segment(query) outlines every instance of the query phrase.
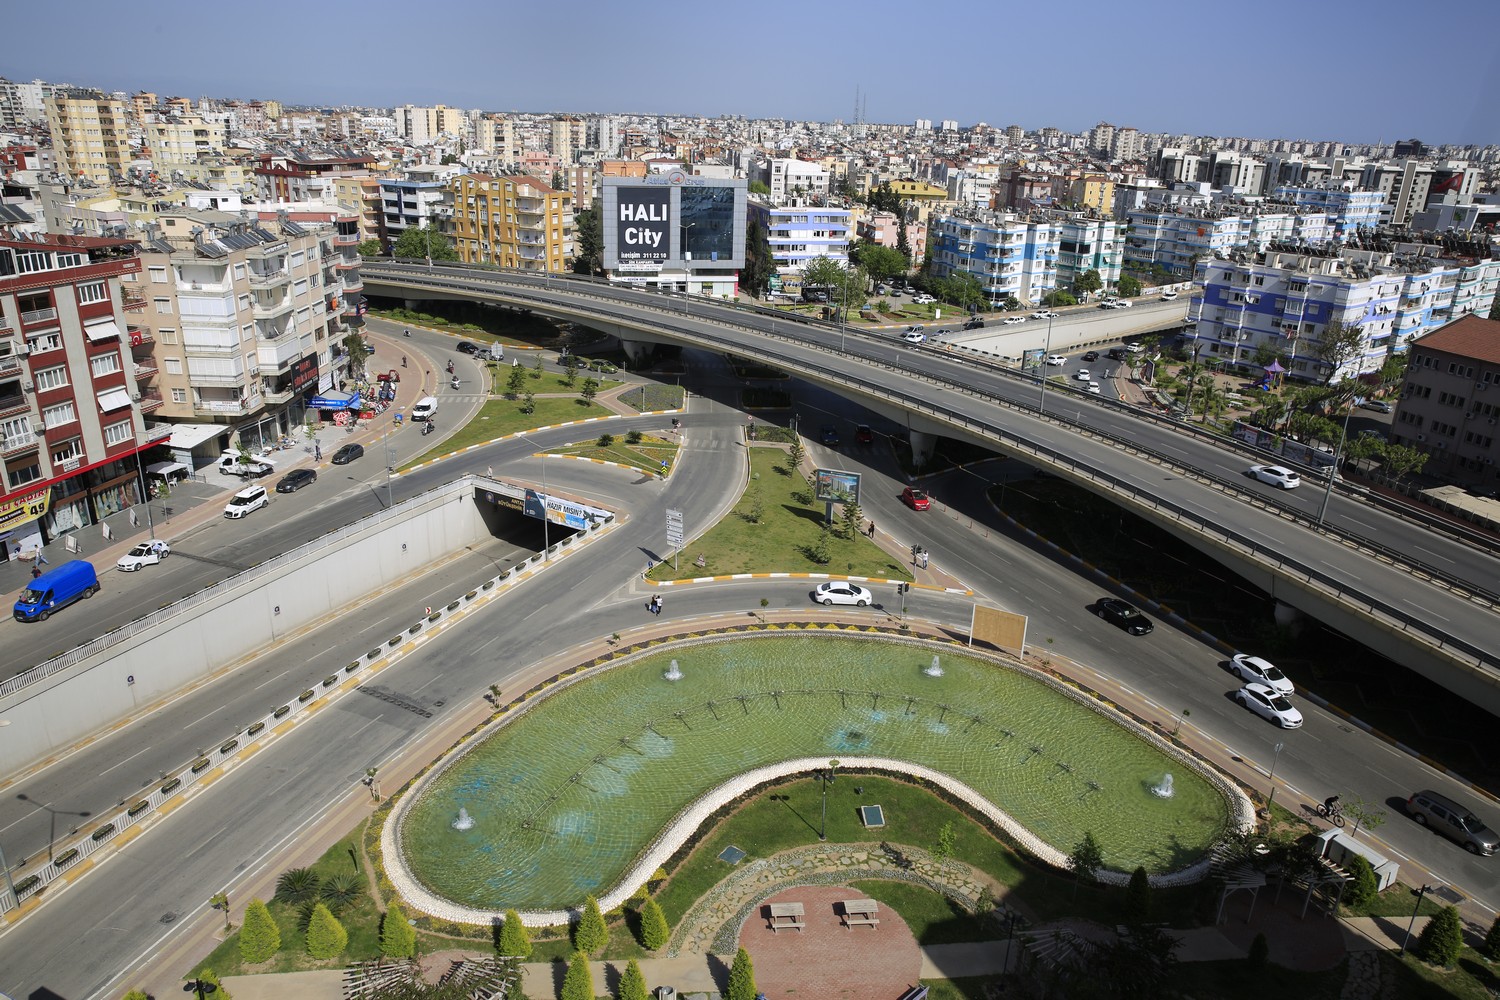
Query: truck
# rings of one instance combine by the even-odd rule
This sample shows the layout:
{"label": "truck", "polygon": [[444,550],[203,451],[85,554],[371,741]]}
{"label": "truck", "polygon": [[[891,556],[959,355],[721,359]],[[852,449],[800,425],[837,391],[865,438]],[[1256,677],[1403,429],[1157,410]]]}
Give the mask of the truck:
{"label": "truck", "polygon": [[20,622],[44,621],[54,612],[78,600],[90,598],[100,589],[95,568],[87,560],[73,560],[64,563],[32,580],[23,591],[13,607],[13,617]]}
{"label": "truck", "polygon": [[275,471],[275,461],[264,455],[254,455],[245,457],[233,452],[222,455],[217,465],[218,471],[222,474],[253,478],[267,475]]}

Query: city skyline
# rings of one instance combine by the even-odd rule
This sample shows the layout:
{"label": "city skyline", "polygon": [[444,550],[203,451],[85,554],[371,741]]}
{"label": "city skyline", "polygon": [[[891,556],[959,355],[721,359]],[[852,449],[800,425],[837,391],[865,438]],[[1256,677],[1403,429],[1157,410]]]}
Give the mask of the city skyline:
{"label": "city skyline", "polygon": [[[259,37],[241,10],[167,1],[130,16],[138,34],[123,46],[117,32],[77,32],[79,22],[119,17],[119,6],[82,0],[66,6],[34,4],[7,11],[10,35],[36,43],[7,54],[0,76],[170,96],[277,100],[290,105],[383,107],[444,105],[498,112],[720,116],[852,121],[858,91],[868,122],[909,124],[917,118],[1081,132],[1102,121],[1156,133],[1373,143],[1416,137],[1431,145],[1500,143],[1500,118],[1484,97],[1500,90],[1500,63],[1493,57],[1466,58],[1438,49],[1438,28],[1468,23],[1479,38],[1500,27],[1500,6],[1480,0],[1454,0],[1424,41],[1420,31],[1401,57],[1389,53],[1393,27],[1410,19],[1410,8],[1396,0],[1309,5],[1270,0],[1242,21],[1190,15],[1180,4],[1148,0],[1128,8],[1098,0],[1073,5],[1066,34],[1048,38],[1046,26],[1016,31],[1009,4],[960,0],[910,30],[913,8],[882,0],[853,9],[772,1],[755,8],[753,21],[715,8],[672,20],[595,0],[582,0],[564,21],[541,7],[452,0],[422,8],[417,22],[409,5],[375,0],[328,28]],[[262,24],[295,19],[305,8],[274,0],[255,9]],[[443,53],[442,40],[448,31],[481,49],[471,58]],[[411,54],[392,51],[393,41],[415,36],[427,43]],[[973,62],[944,40],[951,24]],[[458,64],[463,70],[438,80],[428,70]],[[68,45],[43,44],[65,32]]]}

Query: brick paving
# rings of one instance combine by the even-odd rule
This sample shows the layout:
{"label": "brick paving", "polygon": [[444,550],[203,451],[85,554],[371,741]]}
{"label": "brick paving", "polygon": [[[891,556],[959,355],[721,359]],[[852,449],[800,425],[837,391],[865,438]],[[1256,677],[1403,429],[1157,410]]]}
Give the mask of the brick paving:
{"label": "brick paving", "polygon": [[[917,985],[922,965],[922,954],[913,934],[898,914],[882,904],[877,927],[844,927],[835,904],[842,900],[865,898],[865,893],[844,886],[799,886],[769,896],[752,913],[741,930],[740,945],[747,949],[755,963],[757,989],[773,1000],[782,997],[844,998],[848,1000],[895,1000],[909,987]],[[764,905],[797,901],[805,906],[805,929],[771,931],[763,914]]]}

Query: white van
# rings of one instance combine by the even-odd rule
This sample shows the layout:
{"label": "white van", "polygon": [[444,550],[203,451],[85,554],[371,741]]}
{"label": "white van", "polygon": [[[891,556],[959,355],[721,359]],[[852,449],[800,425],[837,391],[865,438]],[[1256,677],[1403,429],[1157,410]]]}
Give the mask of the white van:
{"label": "white van", "polygon": [[426,421],[431,419],[438,409],[438,401],[435,397],[427,396],[422,398],[413,406],[410,414],[412,421]]}

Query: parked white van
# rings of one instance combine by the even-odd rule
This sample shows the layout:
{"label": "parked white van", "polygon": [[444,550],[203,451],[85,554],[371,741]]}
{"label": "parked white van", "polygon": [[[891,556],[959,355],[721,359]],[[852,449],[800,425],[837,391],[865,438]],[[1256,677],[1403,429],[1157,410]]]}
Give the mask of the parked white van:
{"label": "parked white van", "polygon": [[412,408],[410,416],[413,421],[426,421],[431,419],[438,409],[438,401],[435,397],[427,396],[420,399]]}

